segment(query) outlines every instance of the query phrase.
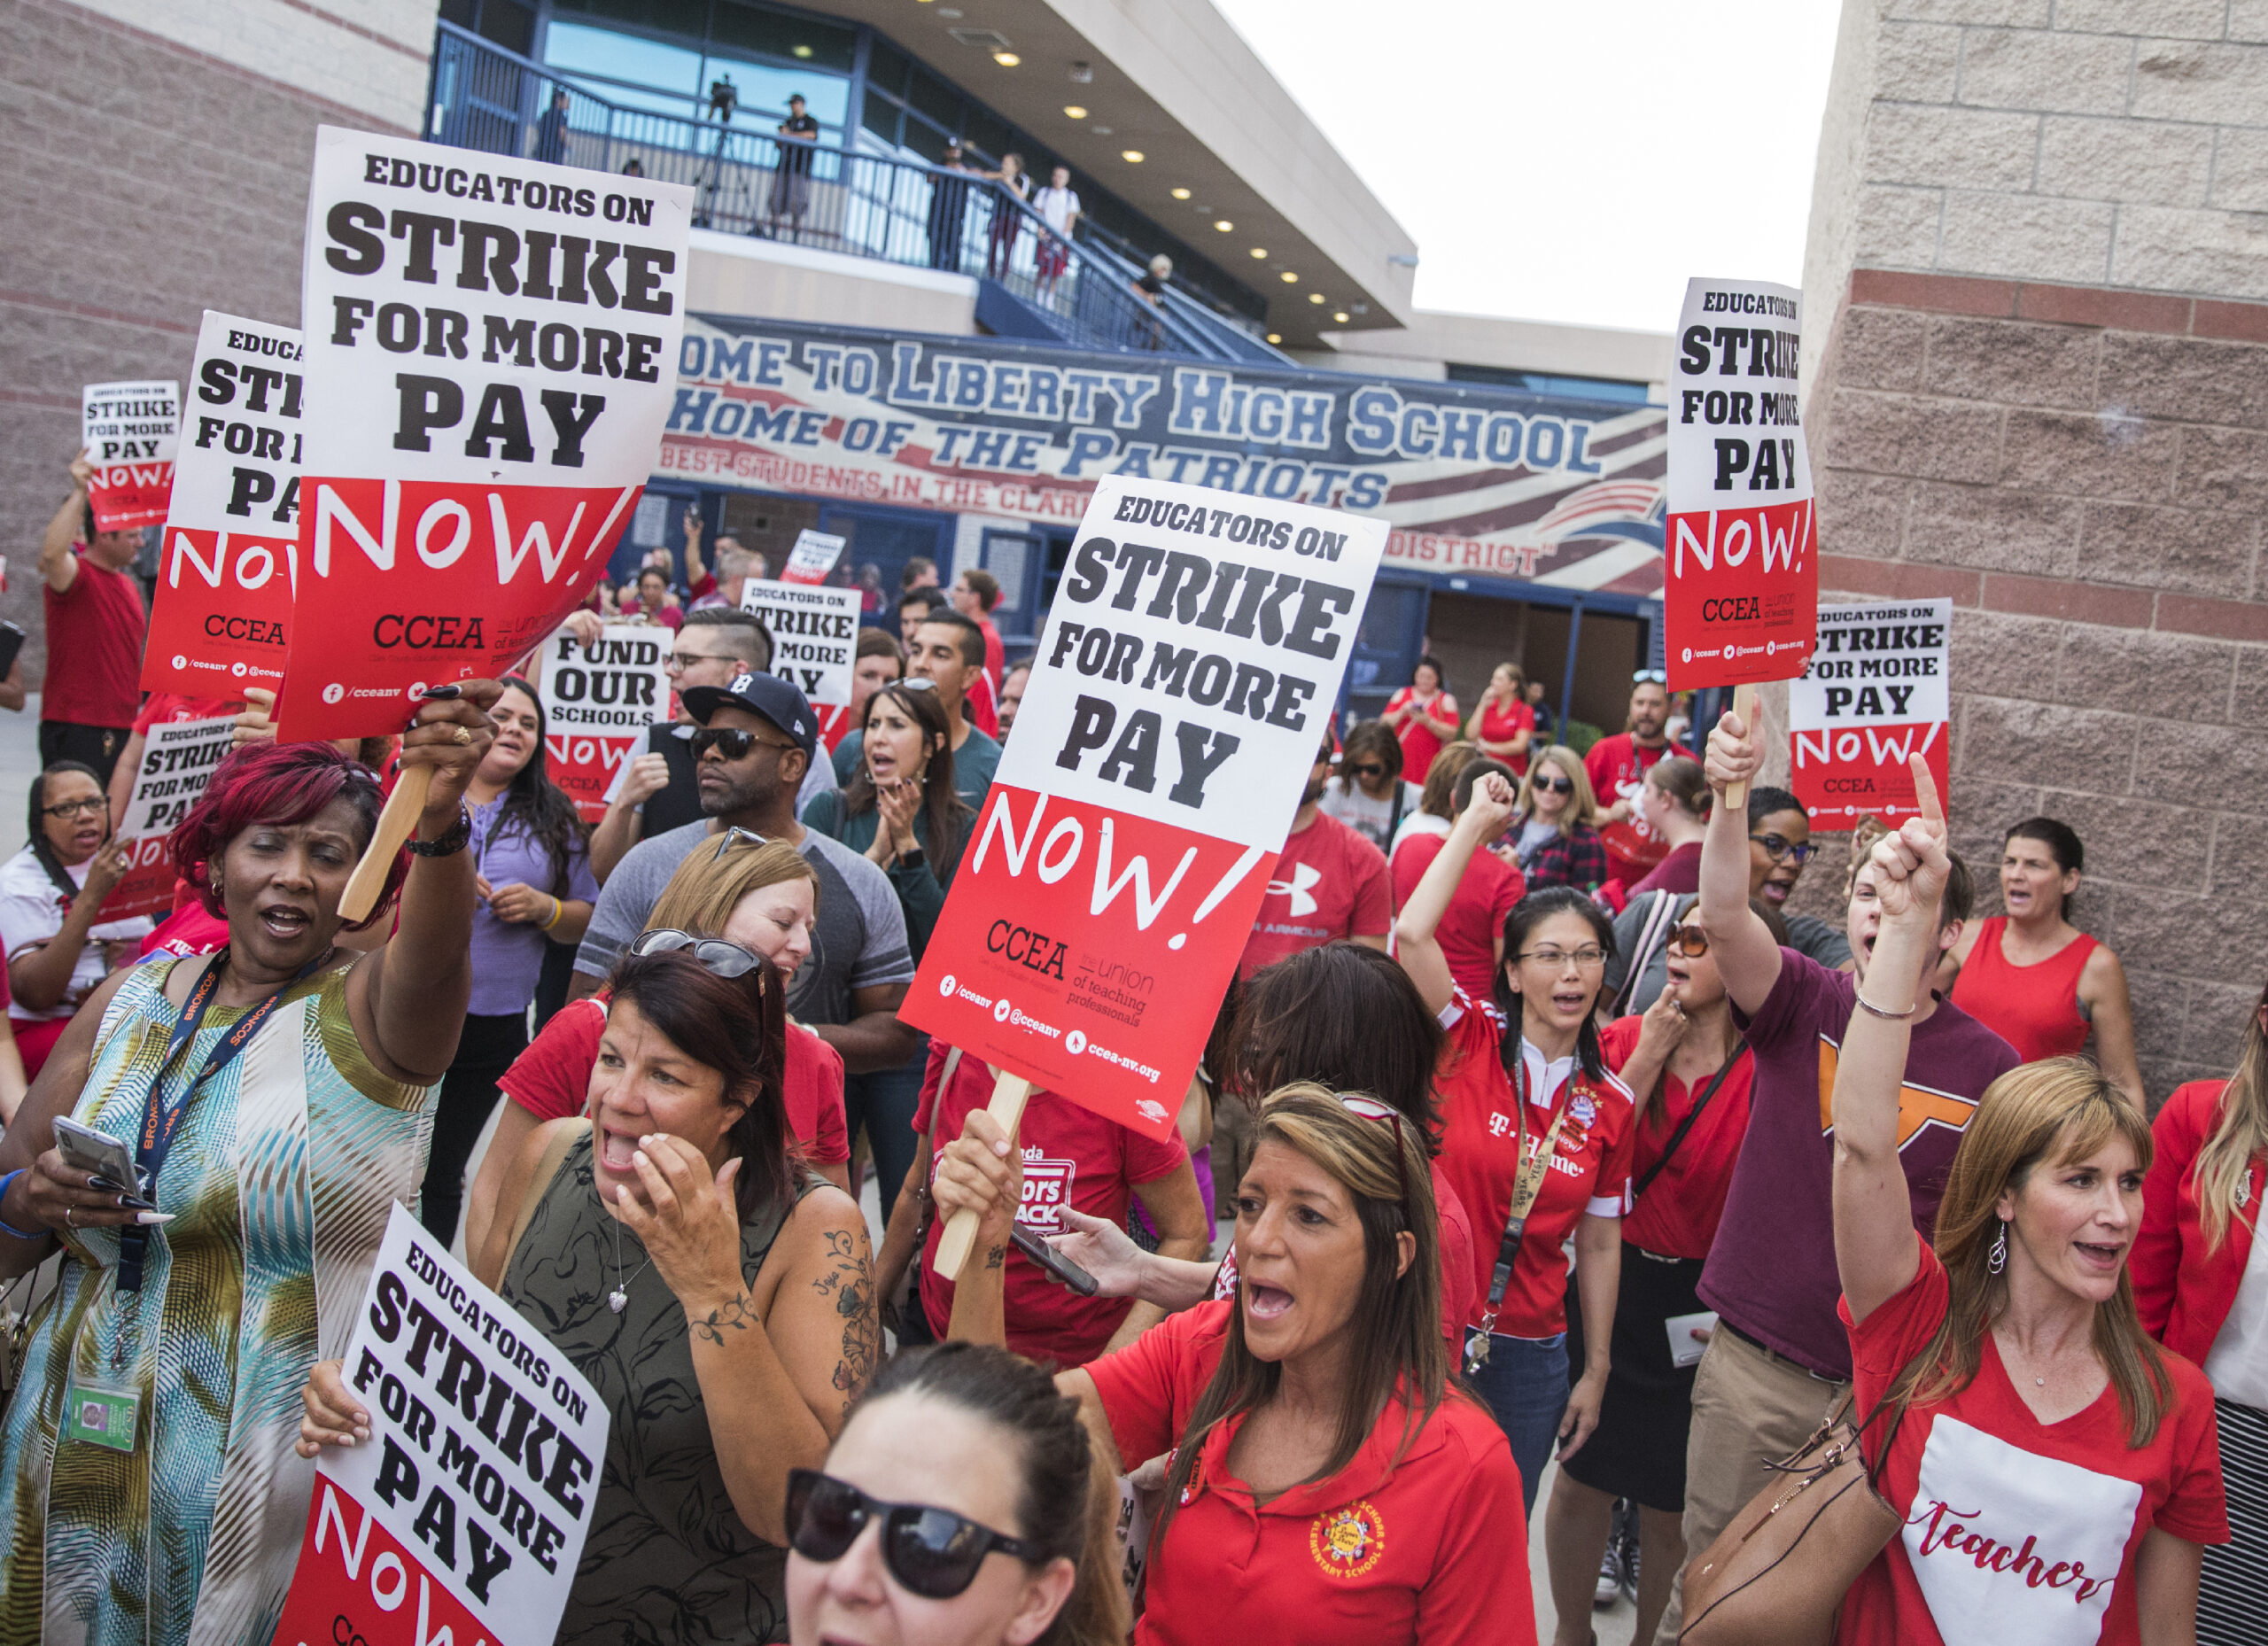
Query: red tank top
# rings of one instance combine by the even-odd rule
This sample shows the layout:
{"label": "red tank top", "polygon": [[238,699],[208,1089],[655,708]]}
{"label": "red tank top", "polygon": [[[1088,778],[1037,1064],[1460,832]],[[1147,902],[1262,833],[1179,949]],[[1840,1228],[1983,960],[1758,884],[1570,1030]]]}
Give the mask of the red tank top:
{"label": "red tank top", "polygon": [[2029,966],[2012,965],[2003,955],[2004,917],[1988,919],[1954,981],[1952,1002],[2006,1039],[2026,1062],[2078,1053],[2085,1044],[2091,1025],[2078,1009],[2078,982],[2098,941],[2084,933],[2048,959]]}

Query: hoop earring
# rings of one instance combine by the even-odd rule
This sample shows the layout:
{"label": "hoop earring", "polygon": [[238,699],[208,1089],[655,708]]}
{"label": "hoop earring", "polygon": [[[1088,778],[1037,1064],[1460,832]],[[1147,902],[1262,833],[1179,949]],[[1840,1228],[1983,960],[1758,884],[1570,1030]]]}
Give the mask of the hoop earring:
{"label": "hoop earring", "polygon": [[1988,1255],[1988,1269],[1991,1274],[1997,1277],[2005,1270],[2008,1254],[2008,1223],[2002,1219],[1999,1232]]}

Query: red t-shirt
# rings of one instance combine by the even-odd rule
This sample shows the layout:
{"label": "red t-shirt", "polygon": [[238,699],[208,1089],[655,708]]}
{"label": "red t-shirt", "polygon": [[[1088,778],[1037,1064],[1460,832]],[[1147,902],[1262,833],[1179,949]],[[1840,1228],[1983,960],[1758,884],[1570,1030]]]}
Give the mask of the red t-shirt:
{"label": "red t-shirt", "polygon": [[143,939],[136,958],[144,960],[156,956],[187,958],[213,952],[228,943],[230,932],[227,921],[210,914],[193,895],[184,899],[185,882],[176,881],[175,911]]}
{"label": "red t-shirt", "polygon": [[[1475,999],[1493,998],[1498,968],[1495,943],[1503,935],[1506,918],[1525,893],[1526,882],[1520,871],[1487,848],[1475,850],[1437,928],[1437,936],[1454,982]],[[1445,836],[1414,833],[1399,845],[1391,864],[1395,906],[1405,905],[1446,842]]]}
{"label": "red t-shirt", "polygon": [[1238,967],[1240,978],[1297,952],[1344,938],[1386,936],[1391,928],[1394,907],[1391,881],[1385,858],[1374,845],[1339,821],[1318,811],[1309,827],[1290,835],[1254,917],[1253,929]]}
{"label": "red t-shirt", "polygon": [[[569,1004],[553,1016],[497,1083],[517,1103],[543,1122],[582,1115],[607,1016],[604,993]],[[843,1163],[850,1158],[843,1108],[843,1064],[839,1052],[807,1028],[790,1023],[786,1036],[785,1100],[788,1127],[811,1164],[821,1166]]]}
{"label": "red t-shirt", "polygon": [[1600,825],[1601,836],[1607,849],[1612,877],[1627,887],[1637,881],[1666,854],[1667,846],[1650,831],[1635,810],[1645,773],[1673,750],[1668,744],[1649,749],[1636,745],[1628,733],[1603,737],[1585,757],[1585,768],[1601,813],[1622,799],[1631,802],[1634,813],[1625,821]]}
{"label": "red t-shirt", "polygon": [[[1422,785],[1436,756],[1447,743],[1457,739],[1460,723],[1447,707],[1447,693],[1439,693],[1419,714],[1403,724],[1396,735],[1403,751],[1403,780]],[[1413,701],[1413,690],[1407,686],[1394,695],[1386,705],[1386,713],[1395,713]]]}
{"label": "red t-shirt", "polygon": [[[1564,1105],[1568,1115],[1555,1145],[1555,1157],[1531,1209],[1507,1292],[1494,1324],[1500,1335],[1541,1339],[1565,1331],[1565,1264],[1561,1250],[1584,1214],[1619,1219],[1627,1200],[1633,1154],[1633,1104],[1627,1090],[1612,1075],[1594,1082],[1571,1060],[1547,1067],[1529,1051],[1528,1147],[1534,1147]],[[1491,1005],[1477,1005],[1461,989],[1441,1016],[1449,1034],[1435,1083],[1442,1096],[1443,1169],[1472,1221],[1476,1248],[1492,1271],[1511,1204],[1519,1147],[1513,1089],[1500,1056],[1504,1027]],[[1479,1326],[1486,1306],[1485,1285],[1467,1324]]]}
{"label": "red t-shirt", "polygon": [[[1838,1614],[1837,1646],[1940,1646],[1947,1634],[1938,1619],[1957,1620],[1953,1640],[2005,1646],[2135,1646],[2140,1640],[2134,1562],[2146,1533],[2155,1527],[2198,1544],[2230,1541],[2211,1388],[2199,1369],[2170,1351],[2163,1354],[2173,1395],[2149,1444],[2132,1449],[2114,1386],[2083,1411],[2051,1425],[2040,1423],[2011,1382],[1988,1332],[1976,1379],[1946,1400],[1905,1413],[1880,1474],[1879,1489],[1905,1521],[1899,1533],[1852,1585]],[[1949,1282],[1927,1241],[1915,1235],[1920,1267],[1912,1284],[1852,1327],[1847,1304],[1837,1305],[1851,1340],[1858,1410],[1867,1412],[1946,1317]],[[1888,1417],[1869,1432],[1868,1455],[1876,1456]]]}
{"label": "red t-shirt", "polygon": [[1703,846],[1695,841],[1668,850],[1642,878],[1629,886],[1627,897],[1633,900],[1645,894],[1664,889],[1678,896],[1692,896],[1699,891],[1699,874]]}
{"label": "red t-shirt", "polygon": [[998,629],[989,617],[976,620],[983,640],[985,654],[984,670],[992,686],[997,689],[1004,679],[1005,648]]}
{"label": "red t-shirt", "polygon": [[981,670],[969,679],[965,688],[962,710],[964,719],[977,730],[997,740],[999,735],[997,700],[991,679]]}
{"label": "red t-shirt", "polygon": [[244,700],[192,696],[172,693],[151,694],[131,723],[131,731],[145,735],[151,727],[159,724],[173,724],[238,715],[245,707]]}
{"label": "red t-shirt", "polygon": [[[1708,1257],[1747,1128],[1755,1064],[1753,1053],[1743,1046],[1698,1120],[1643,1194],[1625,1206],[1623,1239],[1657,1255],[1699,1260]],[[1713,1078],[1713,1074],[1689,1086],[1666,1068],[1662,1077],[1666,1091],[1665,1114],[1658,1128],[1645,1120],[1643,1104],[1634,1095],[1633,1185],[1651,1169]],[[1601,1051],[1609,1068],[1620,1074],[1638,1044],[1642,1018],[1634,1014],[1613,1021],[1600,1032]]]}
{"label": "red t-shirt", "polygon": [[117,728],[131,726],[140,706],[139,677],[147,621],[140,588],[132,573],[108,570],[86,556],[84,544],[72,546],[78,570],[68,590],[61,594],[43,583],[47,657],[41,706],[42,720]]}
{"label": "red t-shirt", "polygon": [[[1349,1465],[1324,1481],[1293,1487],[1263,1505],[1229,1471],[1228,1454],[1243,1417],[1217,1425],[1208,1433],[1173,1520],[1150,1553],[1146,1611],[1135,1627],[1136,1646],[1453,1646],[1480,1641],[1531,1646],[1536,1639],[1519,1478],[1502,1430],[1482,1406],[1452,1389],[1404,1448],[1406,1409],[1392,1400]],[[1129,1347],[1088,1366],[1122,1459],[1130,1467],[1176,1448],[1223,1352],[1234,1303],[1208,1302],[1169,1317]]]}
{"label": "red t-shirt", "polygon": [[[1523,731],[1533,731],[1535,722],[1534,709],[1524,701],[1515,700],[1509,709],[1500,709],[1492,703],[1484,705],[1479,729],[1481,741],[1487,743],[1509,742]],[[1525,752],[1517,756],[1499,757],[1516,773],[1524,776],[1528,769],[1528,756]]]}
{"label": "red t-shirt", "polygon": [[[1066,1098],[1038,1090],[1029,1096],[1017,1137],[1023,1154],[1023,1196],[1017,1220],[1039,1237],[1063,1232],[1063,1205],[1123,1228],[1136,1188],[1188,1169],[1188,1152],[1177,1132],[1162,1142],[1118,1124]],[[1099,1354],[1131,1310],[1131,1298],[1083,1298],[1057,1283],[1013,1248],[1006,1257],[1004,1303],[1008,1347],[1044,1365],[1067,1369],[1084,1365]],[[939,1083],[951,1047],[933,1039],[913,1128],[930,1134],[938,1148],[960,1137],[967,1115],[990,1103],[995,1074],[979,1057],[963,1055],[949,1088],[940,1095]],[[932,1219],[920,1269],[922,1300],[934,1331],[943,1339],[950,1321],[955,1285],[936,1274],[933,1262],[946,1220]]]}

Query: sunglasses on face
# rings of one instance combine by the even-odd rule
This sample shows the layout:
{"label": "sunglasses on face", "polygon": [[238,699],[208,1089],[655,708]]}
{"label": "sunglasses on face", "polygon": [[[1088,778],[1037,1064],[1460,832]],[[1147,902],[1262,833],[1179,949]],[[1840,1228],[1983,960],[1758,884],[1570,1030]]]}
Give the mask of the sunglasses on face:
{"label": "sunglasses on face", "polygon": [[1775,863],[1791,860],[1800,867],[1820,850],[1815,844],[1793,842],[1777,834],[1748,836],[1752,842],[1762,846],[1768,858]]}
{"label": "sunglasses on face", "polygon": [[813,1470],[794,1469],[788,1474],[786,1515],[790,1547],[808,1560],[830,1564],[846,1554],[870,1522],[881,1522],[881,1549],[885,1568],[898,1586],[920,1597],[944,1601],[959,1596],[970,1587],[988,1554],[997,1551],[1033,1564],[1045,1560],[1045,1554],[1031,1543],[1003,1534],[957,1513],[928,1505],[888,1503],[872,1498],[848,1483]]}
{"label": "sunglasses on face", "polygon": [[1533,788],[1548,792],[1564,795],[1572,795],[1574,791],[1574,785],[1572,779],[1565,777],[1550,777],[1538,776],[1534,780]]}
{"label": "sunglasses on face", "polygon": [[797,746],[764,738],[745,728],[703,728],[695,732],[690,739],[691,751],[696,762],[712,749],[719,750],[727,762],[743,759],[757,747],[767,747],[780,751]]}
{"label": "sunglasses on face", "polygon": [[1375,778],[1384,775],[1386,768],[1380,763],[1368,763],[1351,766],[1346,769],[1358,778]]}
{"label": "sunglasses on face", "polygon": [[742,946],[721,938],[701,938],[675,928],[656,928],[643,933],[631,944],[629,952],[636,958],[671,952],[687,951],[700,965],[718,977],[734,980],[761,966],[761,958]]}
{"label": "sunglasses on face", "polygon": [[1699,958],[1708,953],[1710,945],[1706,932],[1700,926],[1687,924],[1675,928],[1668,940],[1668,948],[1687,958]]}

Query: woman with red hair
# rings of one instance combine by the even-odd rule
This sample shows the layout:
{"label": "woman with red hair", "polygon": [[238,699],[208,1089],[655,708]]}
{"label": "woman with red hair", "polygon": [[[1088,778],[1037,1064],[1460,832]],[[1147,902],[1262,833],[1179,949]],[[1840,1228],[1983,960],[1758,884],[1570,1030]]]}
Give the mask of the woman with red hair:
{"label": "woman with red hair", "polygon": [[[369,770],[323,743],[248,744],[224,762],[171,838],[176,869],[229,928],[229,944],[213,956],[158,959],[110,975],[74,1017],[0,1145],[0,1277],[25,1274],[61,1246],[68,1260],[25,1346],[0,1449],[0,1637],[66,1636],[99,1646],[154,1639],[265,1642],[295,1565],[312,1486],[311,1466],[295,1457],[299,1387],[313,1363],[340,1353],[392,1201],[413,1196],[423,1171],[433,1090],[451,1061],[468,1003],[475,881],[462,793],[490,744],[493,682],[466,682],[455,695],[424,702],[404,741],[403,765],[432,768],[428,802],[368,925],[394,920],[392,937],[360,957],[338,949],[340,899],[380,815],[379,784]],[[61,1116],[126,1142],[142,1182],[131,1184],[72,1168],[55,1146]]]}

